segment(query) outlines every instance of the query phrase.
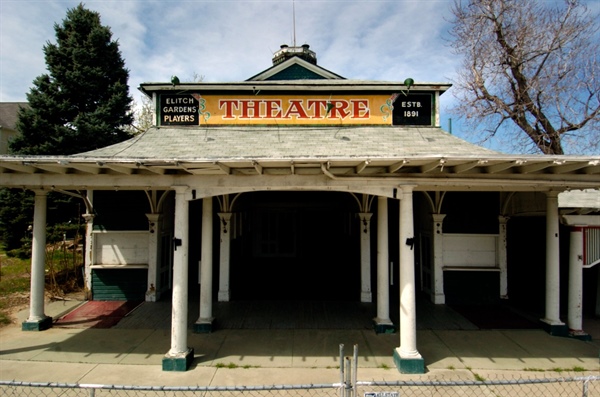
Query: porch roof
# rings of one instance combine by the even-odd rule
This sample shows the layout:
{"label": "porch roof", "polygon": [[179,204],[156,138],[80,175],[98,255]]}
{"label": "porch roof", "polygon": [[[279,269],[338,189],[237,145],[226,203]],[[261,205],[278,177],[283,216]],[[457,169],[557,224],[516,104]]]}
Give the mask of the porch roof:
{"label": "porch roof", "polygon": [[[513,179],[522,189],[530,181],[532,185],[555,186],[565,188],[597,188],[600,184],[600,156],[507,155],[471,144],[435,127],[376,127],[372,126],[352,127],[259,127],[241,126],[237,127],[197,127],[191,128],[155,127],[125,142],[88,152],[67,156],[0,156],[0,186],[23,186],[56,184],[66,188],[82,185],[82,179],[101,175],[106,187],[113,186],[110,177],[127,177],[130,186],[133,177],[145,176],[144,184],[152,175],[177,178],[182,176],[271,175],[320,175],[333,179],[346,178],[395,179],[410,178],[433,186],[433,180],[452,180],[468,189],[482,180],[490,189],[498,179],[498,189],[505,189]],[[83,185],[91,186],[100,184],[99,178],[97,183],[87,182]],[[161,187],[169,181],[163,178]]]}

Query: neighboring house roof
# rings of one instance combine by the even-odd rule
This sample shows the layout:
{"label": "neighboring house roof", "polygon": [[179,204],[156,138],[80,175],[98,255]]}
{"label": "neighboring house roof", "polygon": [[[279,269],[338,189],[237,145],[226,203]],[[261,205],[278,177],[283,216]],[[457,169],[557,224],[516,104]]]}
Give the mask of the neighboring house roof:
{"label": "neighboring house roof", "polygon": [[28,102],[0,102],[0,128],[12,130],[16,130],[16,124],[18,116],[18,112],[21,107],[28,107]]}
{"label": "neighboring house roof", "polygon": [[19,133],[16,129],[16,125],[18,117],[18,113],[20,108],[29,106],[27,102],[0,102],[0,154],[5,154],[9,152],[9,142]]}

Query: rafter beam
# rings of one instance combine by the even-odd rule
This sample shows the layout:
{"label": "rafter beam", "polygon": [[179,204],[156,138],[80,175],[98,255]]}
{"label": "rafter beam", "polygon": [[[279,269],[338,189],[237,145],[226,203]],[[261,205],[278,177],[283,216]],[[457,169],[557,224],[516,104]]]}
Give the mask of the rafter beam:
{"label": "rafter beam", "polygon": [[257,161],[253,161],[252,164],[258,174],[261,175],[263,174],[263,168]]}
{"label": "rafter beam", "polygon": [[421,173],[427,173],[436,169],[440,166],[440,170],[443,170],[444,165],[446,162],[446,160],[442,158],[437,161],[432,162],[424,165],[420,167]]}
{"label": "rafter beam", "polygon": [[357,166],[355,168],[355,172],[356,174],[360,174],[370,163],[370,160],[367,160],[362,162]]}
{"label": "rafter beam", "polygon": [[36,173],[36,168],[27,163],[24,162],[23,164],[11,163],[4,163],[3,166],[6,169],[23,173],[31,174]]}
{"label": "rafter beam", "polygon": [[215,162],[214,164],[221,169],[222,172],[228,175],[231,174],[231,167],[229,167],[219,162]]}
{"label": "rafter beam", "polygon": [[487,163],[487,160],[477,160],[479,161],[474,161],[461,164],[457,165],[453,167],[453,171],[456,173],[461,173],[466,172],[476,167],[483,165]]}
{"label": "rafter beam", "polygon": [[101,170],[98,166],[94,166],[81,164],[74,164],[72,163],[68,165],[73,169],[86,173],[93,174],[100,174]]}
{"label": "rafter beam", "polygon": [[105,166],[110,169],[116,172],[123,174],[130,175],[133,173],[133,169],[128,167],[121,166],[112,164],[106,164]]}
{"label": "rafter beam", "polygon": [[410,162],[407,160],[402,160],[402,161],[395,163],[389,166],[388,167],[387,172],[390,173],[395,173],[407,164]]}
{"label": "rafter beam", "polygon": [[522,173],[530,173],[539,171],[544,169],[547,168],[552,165],[550,162],[543,162],[539,163],[536,163],[523,166],[519,167],[519,171]]}

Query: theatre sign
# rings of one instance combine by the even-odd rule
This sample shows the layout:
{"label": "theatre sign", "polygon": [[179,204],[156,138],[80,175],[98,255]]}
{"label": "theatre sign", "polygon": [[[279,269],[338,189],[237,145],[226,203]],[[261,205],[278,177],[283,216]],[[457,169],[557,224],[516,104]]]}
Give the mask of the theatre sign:
{"label": "theatre sign", "polygon": [[429,93],[394,94],[390,95],[368,94],[352,96],[346,95],[313,95],[309,96],[273,95],[224,95],[190,93],[186,94],[161,94],[159,104],[160,124],[166,126],[233,125],[371,125],[434,125],[433,95]]}

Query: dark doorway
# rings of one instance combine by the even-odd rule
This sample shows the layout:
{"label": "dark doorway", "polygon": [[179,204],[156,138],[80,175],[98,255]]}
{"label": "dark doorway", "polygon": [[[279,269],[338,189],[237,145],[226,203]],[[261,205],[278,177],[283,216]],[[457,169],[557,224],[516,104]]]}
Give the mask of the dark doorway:
{"label": "dark doorway", "polygon": [[292,192],[263,192],[245,194],[238,199],[234,211],[239,223],[239,234],[232,240],[231,285],[232,300],[360,300],[360,270],[358,223],[356,201],[349,193]]}

